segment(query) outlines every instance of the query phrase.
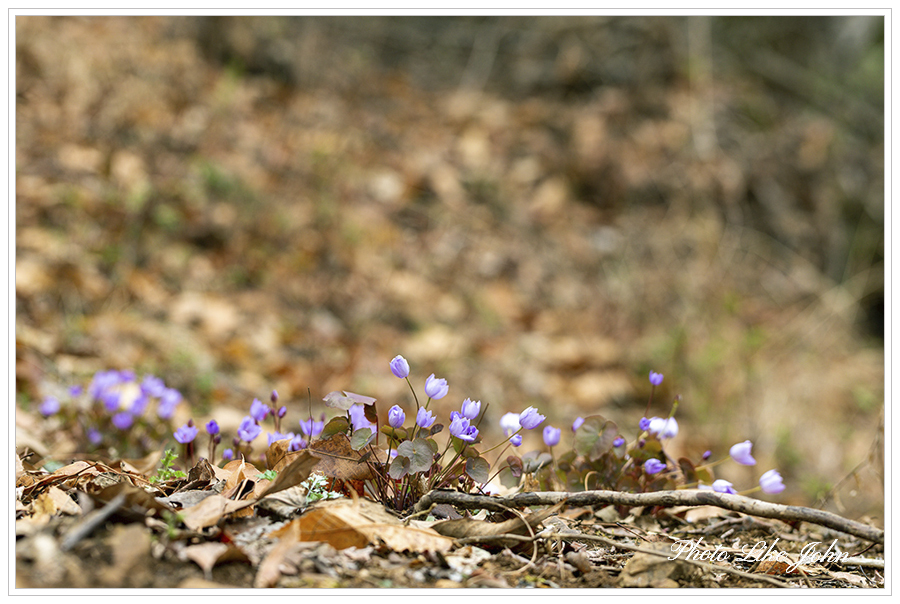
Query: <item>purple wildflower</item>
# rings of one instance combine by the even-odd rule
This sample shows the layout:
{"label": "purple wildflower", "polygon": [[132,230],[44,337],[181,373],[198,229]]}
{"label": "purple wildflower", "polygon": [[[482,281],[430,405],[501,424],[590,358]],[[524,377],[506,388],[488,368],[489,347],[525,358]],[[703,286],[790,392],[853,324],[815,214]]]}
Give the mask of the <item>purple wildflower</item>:
{"label": "purple wildflower", "polygon": [[237,431],[238,437],[242,440],[248,443],[252,442],[262,431],[261,427],[256,423],[253,417],[249,416],[245,416],[242,421]]}
{"label": "purple wildflower", "polygon": [[40,406],[39,411],[44,417],[48,417],[57,413],[60,409],[60,404],[57,398],[50,396],[52,397],[46,397],[43,402]]}
{"label": "purple wildflower", "polygon": [[388,418],[389,425],[394,428],[400,428],[403,424],[405,420],[405,414],[403,410],[399,406],[395,405],[389,409]]}
{"label": "purple wildflower", "polygon": [[410,370],[409,365],[405,358],[398,354],[390,363],[390,367],[393,374],[400,379],[408,377]]}
{"label": "purple wildflower", "polygon": [[215,435],[220,432],[220,428],[215,419],[209,421],[206,425],[206,430],[209,435]]}
{"label": "purple wildflower", "polygon": [[177,390],[170,388],[165,388],[161,396],[157,411],[157,415],[162,419],[170,419],[174,414],[177,405],[181,402],[182,398],[181,394]]}
{"label": "purple wildflower", "polygon": [[649,379],[650,383],[654,386],[659,386],[662,382],[664,378],[663,374],[658,373],[650,371],[649,375]]}
{"label": "purple wildflower", "polygon": [[543,431],[543,439],[545,443],[548,447],[552,447],[558,444],[560,440],[561,434],[561,430],[553,427],[549,425],[546,425]]}
{"label": "purple wildflower", "polygon": [[766,472],[760,477],[759,484],[763,491],[768,494],[778,494],[785,490],[782,477],[778,471],[773,469]]}
{"label": "purple wildflower", "polygon": [[582,426],[585,420],[583,418],[579,416],[573,422],[572,427],[572,431],[575,432]]}
{"label": "purple wildflower", "polygon": [[613,442],[613,447],[617,447],[616,448],[620,447],[625,444],[625,439],[621,437],[617,437]]}
{"label": "purple wildflower", "polygon": [[417,412],[416,423],[420,428],[427,429],[431,427],[435,422],[435,417],[431,411],[429,411],[422,406]]}
{"label": "purple wildflower", "polygon": [[364,405],[358,404],[354,404],[349,408],[348,412],[350,416],[351,425],[354,432],[364,428],[372,428],[372,424],[365,416],[365,410]]}
{"label": "purple wildflower", "polygon": [[254,398],[251,404],[249,415],[257,422],[262,422],[270,411],[270,408],[258,399]]}
{"label": "purple wildflower", "polygon": [[510,443],[515,447],[517,447],[521,446],[522,442],[522,435],[520,434],[515,434],[509,438]]}
{"label": "purple wildflower", "polygon": [[435,374],[431,374],[426,380],[425,389],[425,393],[431,398],[436,400],[442,398],[448,394],[449,387],[445,378],[435,378]]}
{"label": "purple wildflower", "polygon": [[537,410],[533,407],[528,407],[519,415],[519,423],[524,428],[530,430],[536,427],[547,418],[543,415],[539,414]]}
{"label": "purple wildflower", "polygon": [[744,441],[744,442],[733,445],[730,449],[729,453],[734,461],[742,465],[752,466],[756,464],[756,460],[751,455],[752,442],[749,440]]}
{"label": "purple wildflower", "polygon": [[324,429],[324,413],[323,416],[323,421],[316,421],[311,417],[307,420],[301,420],[299,423],[301,432],[303,434],[311,439],[320,435]]}
{"label": "purple wildflower", "polygon": [[141,391],[146,395],[151,397],[160,398],[166,390],[166,387],[162,379],[149,374],[143,378],[140,387]]}
{"label": "purple wildflower", "polygon": [[723,493],[736,494],[736,491],[733,487],[732,483],[723,479],[718,479],[713,482],[712,489],[716,492]]}
{"label": "purple wildflower", "polygon": [[192,442],[196,437],[198,433],[198,428],[188,423],[177,429],[174,433],[174,437],[176,441],[182,444],[186,444]]}
{"label": "purple wildflower", "polygon": [[469,420],[474,420],[480,412],[481,405],[481,401],[473,401],[467,397],[462,403],[461,414]]}
{"label": "purple wildflower", "polygon": [[649,475],[653,475],[662,471],[666,469],[666,464],[662,462],[655,458],[649,458],[643,465],[644,472]]}
{"label": "purple wildflower", "polygon": [[115,427],[121,430],[126,430],[132,426],[133,422],[133,417],[130,413],[126,412],[121,412],[112,416],[111,421]]}
{"label": "purple wildflower", "polygon": [[504,432],[507,436],[520,430],[522,427],[519,421],[519,414],[513,413],[507,413],[502,416],[499,423]]}
{"label": "purple wildflower", "polygon": [[466,442],[472,442],[478,437],[478,431],[476,427],[470,424],[469,420],[465,417],[459,416],[450,423],[449,430],[452,436],[456,437]]}
{"label": "purple wildflower", "polygon": [[673,417],[667,418],[652,417],[649,421],[649,426],[646,430],[652,434],[656,434],[661,439],[674,438],[678,432],[678,426],[676,421]]}

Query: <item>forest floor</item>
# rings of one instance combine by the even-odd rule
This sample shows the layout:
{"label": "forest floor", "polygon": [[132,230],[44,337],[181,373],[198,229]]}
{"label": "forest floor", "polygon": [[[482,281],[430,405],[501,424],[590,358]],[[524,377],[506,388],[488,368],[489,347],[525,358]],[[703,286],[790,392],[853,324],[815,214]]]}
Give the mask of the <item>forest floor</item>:
{"label": "forest floor", "polygon": [[[341,55],[345,70],[321,75],[330,85],[280,78],[245,61],[211,61],[189,19],[18,17],[16,23],[16,449],[16,587],[23,587],[662,587],[883,587],[878,568],[802,565],[799,572],[735,562],[740,545],[775,541],[789,555],[814,542],[871,558],[883,555],[883,546],[812,524],[759,519],[709,506],[694,508],[584,506],[558,509],[512,545],[418,534],[440,519],[373,519],[375,525],[398,523],[399,543],[361,532],[350,549],[292,532],[296,518],[255,503],[191,529],[169,514],[251,479],[256,496],[265,484],[231,470],[192,481],[152,482],[164,443],[128,438],[90,445],[85,425],[40,413],[39,404],[50,395],[75,408],[67,390],[110,368],[160,376],[185,397],[165,433],[191,419],[200,427],[213,418],[233,436],[251,401],[277,389],[291,420],[320,413],[324,394],[344,389],[376,397],[381,418],[392,404],[410,405],[408,386],[389,373],[388,362],[399,353],[409,359],[417,388],[432,371],[450,383],[450,395],[433,408],[444,416],[467,396],[486,402],[484,441],[503,437],[497,422],[504,412],[535,406],[570,439],[573,418],[601,413],[622,426],[638,425],[650,395],[649,370],[666,373],[652,414],[665,415],[678,394],[682,431],[670,454],[696,457],[751,438],[761,471],[779,467],[789,487],[777,502],[818,507],[883,528],[884,343],[869,333],[882,284],[883,145],[826,112],[793,111],[753,80],[684,80],[677,72],[638,87],[606,84],[589,94],[505,96],[471,88],[425,90],[403,74],[383,70],[365,55]],[[717,571],[632,550],[701,537],[706,548],[729,548]],[[323,28],[302,39],[307,76],[334,42]],[[846,198],[866,200],[844,227],[838,206]],[[715,110],[710,122],[697,121],[697,91]],[[759,480],[741,467],[720,474],[735,483]],[[525,435],[525,450],[543,447],[538,432]],[[235,53],[247,38],[232,30]],[[501,520],[481,510],[477,520]]]}

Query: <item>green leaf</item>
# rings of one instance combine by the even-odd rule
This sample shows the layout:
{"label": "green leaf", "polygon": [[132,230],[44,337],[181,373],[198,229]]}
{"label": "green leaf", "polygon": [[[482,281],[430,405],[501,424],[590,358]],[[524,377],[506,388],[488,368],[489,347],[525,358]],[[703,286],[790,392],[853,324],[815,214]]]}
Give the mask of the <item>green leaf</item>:
{"label": "green leaf", "polygon": [[538,470],[552,462],[552,456],[546,452],[541,452],[533,451],[527,453],[522,456],[523,468],[523,472],[531,474],[537,472]]}
{"label": "green leaf", "polygon": [[490,474],[490,466],[487,461],[480,457],[475,457],[473,458],[469,458],[466,462],[466,474],[479,483],[485,483],[488,481]]}
{"label": "green leaf", "polygon": [[519,484],[521,473],[517,476],[512,473],[509,467],[505,467],[498,473],[497,479],[503,487],[514,488]]}
{"label": "green leaf", "polygon": [[350,426],[346,417],[335,417],[328,422],[325,426],[322,433],[319,438],[322,440],[328,440],[337,433],[346,433]]}
{"label": "green leaf", "polygon": [[394,428],[389,425],[382,425],[380,428],[380,432],[386,435],[394,441],[398,443],[407,440],[409,437],[407,430],[403,428]]}
{"label": "green leaf", "polygon": [[390,464],[388,472],[392,479],[398,480],[402,478],[410,472],[410,461],[408,458],[398,455]]}
{"label": "green leaf", "polygon": [[424,472],[430,469],[433,463],[433,451],[428,441],[422,438],[418,438],[413,441],[405,441],[401,443],[397,449],[399,455],[409,459],[409,466],[408,471],[413,472]]}
{"label": "green leaf", "polygon": [[618,429],[615,423],[601,416],[588,416],[576,432],[574,449],[578,454],[586,457],[592,461],[595,461],[612,448],[612,444],[618,433]]}
{"label": "green leaf", "polygon": [[363,428],[354,432],[350,440],[350,445],[353,450],[358,451],[371,442],[373,435],[372,430],[368,428]]}

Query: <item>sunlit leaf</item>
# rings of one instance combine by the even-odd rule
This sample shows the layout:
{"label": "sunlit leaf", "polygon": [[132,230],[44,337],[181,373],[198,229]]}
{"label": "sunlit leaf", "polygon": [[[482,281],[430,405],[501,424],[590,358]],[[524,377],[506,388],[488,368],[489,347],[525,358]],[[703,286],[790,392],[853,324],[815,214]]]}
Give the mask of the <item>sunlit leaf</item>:
{"label": "sunlit leaf", "polygon": [[351,437],[350,442],[351,447],[354,451],[358,451],[370,443],[374,436],[372,430],[368,428],[363,428],[354,432]]}
{"label": "sunlit leaf", "polygon": [[326,424],[320,438],[323,440],[328,440],[334,435],[340,433],[346,433],[349,428],[349,423],[346,417],[339,416],[332,419]]}

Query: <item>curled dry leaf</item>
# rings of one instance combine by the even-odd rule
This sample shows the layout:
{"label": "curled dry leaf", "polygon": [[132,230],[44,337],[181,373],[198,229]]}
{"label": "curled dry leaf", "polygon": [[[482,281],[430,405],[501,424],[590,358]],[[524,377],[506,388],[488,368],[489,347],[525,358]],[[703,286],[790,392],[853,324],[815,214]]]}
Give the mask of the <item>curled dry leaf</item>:
{"label": "curled dry leaf", "polygon": [[[433,530],[443,535],[457,539],[469,537],[492,537],[511,534],[525,536],[530,536],[529,526],[532,532],[537,533],[541,522],[551,515],[559,511],[564,504],[560,503],[553,506],[527,516],[524,520],[518,516],[503,522],[495,523],[466,518],[438,522],[432,525]],[[521,541],[499,539],[484,543],[480,547],[489,548],[513,547],[520,545]]]}
{"label": "curled dry leaf", "polygon": [[217,542],[208,542],[186,547],[179,553],[179,557],[185,560],[189,560],[194,562],[203,570],[206,581],[212,580],[211,570],[217,563],[232,561],[240,561],[249,562],[248,557],[237,547],[233,545]]}
{"label": "curled dry leaf", "polygon": [[338,499],[317,502],[304,515],[271,534],[273,536],[292,535],[299,529],[297,540],[327,542],[338,550],[353,547],[361,548],[382,541],[396,552],[408,551],[419,552],[433,551],[446,552],[454,544],[452,540],[428,528],[406,526],[397,518],[387,512],[382,505],[362,499],[355,500]]}

